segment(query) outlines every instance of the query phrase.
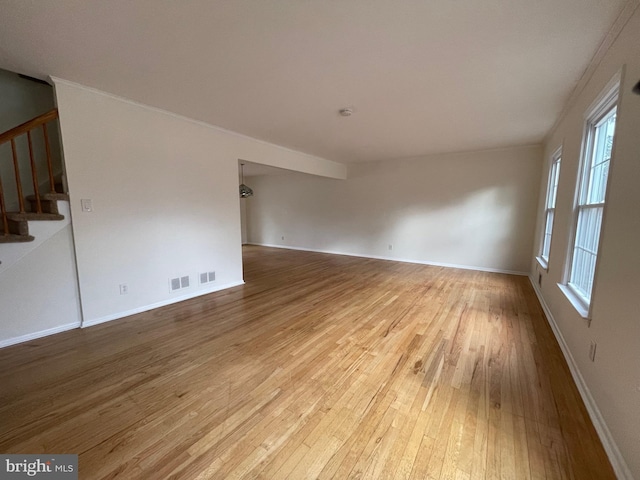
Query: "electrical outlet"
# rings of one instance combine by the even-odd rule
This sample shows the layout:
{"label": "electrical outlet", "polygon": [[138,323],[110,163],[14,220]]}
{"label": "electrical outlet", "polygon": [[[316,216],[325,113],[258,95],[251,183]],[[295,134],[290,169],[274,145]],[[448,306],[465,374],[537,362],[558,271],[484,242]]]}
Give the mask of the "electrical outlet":
{"label": "electrical outlet", "polygon": [[595,341],[591,341],[590,346],[589,353],[589,357],[592,362],[595,362],[595,358],[596,354],[597,344]]}
{"label": "electrical outlet", "polygon": [[120,284],[119,287],[120,291],[120,295],[124,295],[128,294],[128,285],[126,284]]}
{"label": "electrical outlet", "polygon": [[93,211],[92,204],[92,200],[90,199],[81,199],[81,208],[83,212],[87,212],[89,213]]}
{"label": "electrical outlet", "polygon": [[283,236],[285,235],[281,236],[281,240],[285,241],[283,240],[285,240],[285,236]]}
{"label": "electrical outlet", "polygon": [[393,245],[391,244],[388,245],[388,250],[391,251],[393,250]]}

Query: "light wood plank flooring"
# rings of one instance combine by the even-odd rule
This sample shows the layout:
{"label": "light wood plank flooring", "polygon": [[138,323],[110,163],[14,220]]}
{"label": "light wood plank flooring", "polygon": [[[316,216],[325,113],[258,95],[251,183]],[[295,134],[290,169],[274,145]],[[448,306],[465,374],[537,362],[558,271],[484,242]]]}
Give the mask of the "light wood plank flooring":
{"label": "light wood plank flooring", "polygon": [[615,477],[527,278],[411,264],[256,247],[244,247],[246,285],[88,329],[72,331],[0,350],[0,453],[79,453],[81,479],[237,479],[366,479],[607,479]]}

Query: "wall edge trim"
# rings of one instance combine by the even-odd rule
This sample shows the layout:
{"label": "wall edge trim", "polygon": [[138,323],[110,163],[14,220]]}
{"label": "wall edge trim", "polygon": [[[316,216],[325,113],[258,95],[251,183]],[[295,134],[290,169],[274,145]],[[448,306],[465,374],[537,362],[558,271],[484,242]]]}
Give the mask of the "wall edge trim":
{"label": "wall edge trim", "polygon": [[10,346],[22,343],[70,330],[80,327],[80,321],[71,323],[43,330],[5,339],[0,341],[0,349]]}
{"label": "wall edge trim", "polygon": [[201,296],[242,285],[246,282],[242,281],[237,281],[215,286],[211,288],[201,290],[184,295],[179,296],[151,304],[120,312],[96,318],[83,321],[81,328],[86,328],[126,317],[173,304]]}
{"label": "wall edge trim", "polygon": [[511,270],[456,264],[402,258],[360,254],[346,252],[297,247],[263,243],[251,242],[247,242],[246,245],[252,245],[276,248],[310,252],[349,256],[382,260],[395,261],[403,263],[408,263],[461,269],[513,275],[524,276],[528,276],[529,272],[524,272]]}
{"label": "wall edge trim", "polygon": [[329,178],[341,179],[343,180],[347,178],[347,166],[345,163],[332,160],[260,139],[256,138],[203,121],[192,118],[167,110],[124,97],[92,87],[81,84],[55,76],[48,76],[49,80],[53,83],[54,89],[57,84],[61,84],[89,92],[109,98],[134,106],[165,115],[203,127],[222,133],[252,141],[309,158],[319,160],[333,164],[335,168],[341,170],[341,174],[337,176],[331,176],[325,175]]}
{"label": "wall edge trim", "polygon": [[627,0],[623,6],[615,20],[601,41],[586,67],[565,102],[560,112],[552,126],[545,135],[542,143],[545,144],[549,142],[551,137],[576,103],[578,98],[587,87],[596,71],[624,28],[635,12],[640,6],[640,0]]}

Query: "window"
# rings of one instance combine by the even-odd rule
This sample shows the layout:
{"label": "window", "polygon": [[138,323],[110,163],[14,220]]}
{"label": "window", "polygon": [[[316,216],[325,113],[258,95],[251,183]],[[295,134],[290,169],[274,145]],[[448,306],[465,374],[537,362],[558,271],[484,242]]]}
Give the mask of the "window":
{"label": "window", "polygon": [[561,158],[561,149],[559,149],[553,154],[550,168],[545,206],[545,224],[539,258],[541,264],[546,268],[548,264],[552,234],[559,177]]}
{"label": "window", "polygon": [[596,264],[609,174],[609,169],[614,139],[617,107],[618,82],[590,112],[587,120],[584,141],[583,155],[576,209],[575,232],[567,279],[568,297],[586,318],[590,306],[596,268]]}

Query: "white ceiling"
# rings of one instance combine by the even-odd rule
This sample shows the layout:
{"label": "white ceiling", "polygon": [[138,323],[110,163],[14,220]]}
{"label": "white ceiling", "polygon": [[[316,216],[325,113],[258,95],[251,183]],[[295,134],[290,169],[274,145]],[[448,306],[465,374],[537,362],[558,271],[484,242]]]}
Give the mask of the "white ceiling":
{"label": "white ceiling", "polygon": [[[145,0],[1,0],[0,5],[0,68],[42,78],[50,75],[70,80],[294,149],[338,161],[364,161],[537,143],[550,129],[571,92],[623,6],[625,0],[244,0],[193,0],[171,1]],[[355,112],[349,119],[338,116],[338,109],[353,105]]]}

